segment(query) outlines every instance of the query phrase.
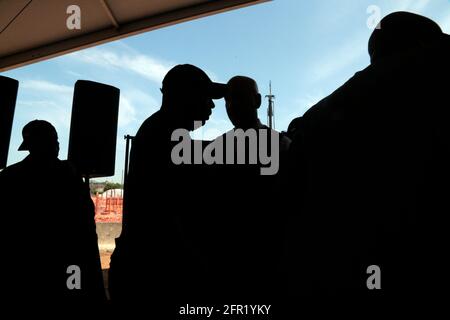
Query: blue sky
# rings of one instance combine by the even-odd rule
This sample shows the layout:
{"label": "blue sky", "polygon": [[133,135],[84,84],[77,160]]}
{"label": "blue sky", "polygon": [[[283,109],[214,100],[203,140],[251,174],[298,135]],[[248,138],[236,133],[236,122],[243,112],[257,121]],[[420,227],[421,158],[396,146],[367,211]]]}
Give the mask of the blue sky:
{"label": "blue sky", "polygon": [[[367,24],[372,12],[368,13],[368,6],[378,5],[382,16],[394,11],[403,10],[424,14],[437,22],[446,33],[450,33],[450,1],[446,0],[277,0],[204,18],[157,30],[9,71],[0,74],[20,80],[20,84],[8,161],[9,165],[23,159],[28,153],[16,151],[21,141],[21,128],[32,119],[46,119],[54,124],[59,134],[61,147],[60,159],[66,159],[69,134],[73,87],[76,80],[81,79],[96,81],[112,85],[121,89],[119,124],[117,146],[116,175],[106,179],[121,182],[125,144],[123,138],[125,134],[135,134],[142,122],[159,108],[161,99],[160,89],[163,76],[173,66],[180,63],[192,63],[204,69],[214,80],[225,82],[234,75],[244,75],[252,77],[258,82],[260,91],[263,95],[267,94],[270,79],[275,96],[276,128],[281,131],[286,129],[291,119],[303,114],[312,105],[335,90],[356,72],[368,65],[367,42],[372,31]],[[197,136],[211,139],[232,128],[224,108],[224,101],[217,101],[211,119]],[[261,121],[266,122],[266,100],[260,110]]]}

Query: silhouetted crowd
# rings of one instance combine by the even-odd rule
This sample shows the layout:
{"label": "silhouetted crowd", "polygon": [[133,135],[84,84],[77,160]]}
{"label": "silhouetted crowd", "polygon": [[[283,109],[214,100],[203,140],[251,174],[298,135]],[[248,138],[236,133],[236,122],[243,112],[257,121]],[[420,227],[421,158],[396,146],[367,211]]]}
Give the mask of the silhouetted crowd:
{"label": "silhouetted crowd", "polygon": [[[176,314],[176,306],[182,304],[281,303],[281,318],[302,301],[321,301],[325,304],[328,299],[407,299],[411,302],[432,298],[438,301],[448,282],[448,230],[450,165],[449,86],[450,64],[450,38],[430,19],[410,13],[398,12],[384,17],[369,39],[370,65],[357,73],[337,90],[291,122],[286,132],[279,133],[261,123],[257,114],[262,100],[255,80],[244,76],[233,77],[227,84],[214,83],[200,68],[187,64],[177,65],[168,72],[163,80],[161,109],[144,121],[134,138],[131,149],[129,171],[125,181],[123,226],[111,259],[109,274],[110,303],[118,310],[151,310],[150,318],[164,319]],[[35,120],[23,127],[23,142],[19,149],[31,153],[22,161],[0,172],[0,194],[2,198],[2,245],[3,290],[13,299],[106,305],[94,219],[94,208],[88,186],[70,162],[58,160],[59,145],[56,130],[47,121]],[[214,109],[213,99],[225,98],[227,115],[235,128],[212,141],[193,140],[183,135],[205,124]],[[369,266],[378,266],[381,276],[381,288],[369,288]],[[71,288],[69,266],[78,266],[81,271],[81,288]]]}

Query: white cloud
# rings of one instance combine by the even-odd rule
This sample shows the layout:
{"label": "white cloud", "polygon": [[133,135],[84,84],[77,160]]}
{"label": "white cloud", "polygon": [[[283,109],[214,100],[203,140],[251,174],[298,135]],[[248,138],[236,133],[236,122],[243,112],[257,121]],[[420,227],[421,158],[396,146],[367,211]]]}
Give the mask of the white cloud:
{"label": "white cloud", "polygon": [[143,55],[138,55],[136,56],[126,56],[122,57],[122,62],[124,63],[125,67],[149,79],[158,83],[158,84],[162,82],[163,78],[173,65],[165,64],[150,57]]}
{"label": "white cloud", "polygon": [[314,94],[307,94],[298,99],[297,98],[297,103],[302,111],[305,112],[325,97],[326,95],[322,93],[318,93]]}
{"label": "white cloud", "polygon": [[159,108],[159,103],[150,95],[138,89],[134,88],[130,89],[122,90],[120,95],[119,116],[118,123],[119,127],[126,127],[125,130],[129,133],[134,133],[139,128],[138,126],[149,116]]}
{"label": "white cloud", "polygon": [[20,88],[20,95],[18,101],[18,109],[26,108],[26,112],[20,113],[30,120],[37,119],[47,120],[57,127],[67,129],[70,125],[70,121],[73,92],[73,87],[54,83],[49,81],[28,79],[21,81]]}
{"label": "white cloud", "polygon": [[135,108],[130,101],[126,96],[122,94],[120,97],[120,99],[118,125],[120,127],[126,126],[136,120],[136,110]]}
{"label": "white cloud", "polygon": [[441,18],[440,24],[441,28],[445,33],[450,34],[450,14],[448,15],[442,19]]}
{"label": "white cloud", "polygon": [[397,10],[405,11],[409,9],[411,7],[415,0],[399,0],[395,1],[389,1],[389,3],[393,5],[396,9]]}
{"label": "white cloud", "polygon": [[394,0],[396,1],[389,0],[388,2],[394,11],[400,11],[421,12],[427,8],[430,3],[430,0]]}
{"label": "white cloud", "polygon": [[123,91],[123,95],[124,93],[133,103],[134,104],[142,106],[143,109],[151,109],[155,108],[160,105],[160,102],[159,102],[154,98],[148,94],[140,90],[134,88],[132,89],[128,89]]}
{"label": "white cloud", "polygon": [[[44,80],[25,80],[20,83],[22,89],[21,93],[26,99],[19,99],[18,105],[21,110],[26,108],[26,112],[20,114],[26,114],[26,118],[30,121],[34,119],[44,119],[52,123],[57,127],[66,128],[70,128],[70,123],[73,94],[73,87],[58,84]],[[118,127],[126,127],[131,125],[141,123],[148,115],[150,111],[156,111],[158,104],[156,100],[151,96],[137,89],[122,90],[120,98]],[[139,112],[136,110],[144,110],[147,112]]]}
{"label": "white cloud", "polygon": [[382,7],[383,11],[383,16],[396,11],[406,11],[424,15],[426,15],[425,12],[429,10],[431,4],[436,4],[436,1],[426,0],[397,0],[395,1],[389,0],[386,5]]}
{"label": "white cloud", "polygon": [[228,80],[225,81],[218,76],[218,75],[211,71],[206,69],[203,69],[203,70],[213,82],[226,83]]}
{"label": "white cloud", "polygon": [[276,120],[276,128],[279,130],[287,130],[288,125],[293,119],[303,115],[306,111],[316,104],[321,100],[328,95],[321,91],[316,91],[318,92],[307,93],[294,100],[292,104],[290,104],[290,108],[287,108],[286,111],[279,114]]}
{"label": "white cloud", "polygon": [[26,123],[27,122],[35,119],[39,119],[48,121],[58,128],[66,129],[70,127],[70,120],[71,114],[67,104],[59,103],[55,101],[49,100],[41,100],[39,101],[18,101],[18,108],[21,112],[22,117]]}
{"label": "white cloud", "polygon": [[111,50],[96,48],[71,53],[68,57],[72,57],[80,61],[105,68],[116,68],[135,73],[143,77],[160,84],[165,75],[175,64],[170,62],[162,61],[146,55],[134,52],[118,53]]}
{"label": "white cloud", "polygon": [[420,13],[424,11],[428,6],[429,5],[431,0],[416,0],[414,4],[410,7],[411,11],[414,11]]}
{"label": "white cloud", "polygon": [[[132,48],[122,44],[120,53],[110,49],[97,48],[93,48],[80,51],[69,54],[68,56],[82,62],[95,65],[107,69],[120,69],[137,74],[138,75],[154,82],[160,86],[164,77],[169,70],[177,64],[174,62],[164,61],[138,52]],[[206,74],[215,82],[224,82],[214,72],[205,69]],[[77,74],[69,70],[70,74],[75,75]]]}
{"label": "white cloud", "polygon": [[21,82],[20,87],[26,89],[28,89],[36,91],[52,93],[59,94],[70,94],[73,92],[73,88],[69,86],[61,85],[50,82],[43,80],[25,80]]}
{"label": "white cloud", "polygon": [[70,75],[79,79],[83,78],[83,75],[77,72],[70,70],[66,71],[66,73]]}
{"label": "white cloud", "polygon": [[348,68],[357,60],[367,54],[367,36],[358,36],[349,41],[338,48],[335,51],[325,55],[315,63],[310,71],[312,82],[321,81],[331,77]]}
{"label": "white cloud", "polygon": [[392,8],[396,11],[406,11],[418,13],[423,13],[423,11],[427,8],[431,1],[432,0],[398,0],[396,1],[392,1],[388,2],[394,7]]}

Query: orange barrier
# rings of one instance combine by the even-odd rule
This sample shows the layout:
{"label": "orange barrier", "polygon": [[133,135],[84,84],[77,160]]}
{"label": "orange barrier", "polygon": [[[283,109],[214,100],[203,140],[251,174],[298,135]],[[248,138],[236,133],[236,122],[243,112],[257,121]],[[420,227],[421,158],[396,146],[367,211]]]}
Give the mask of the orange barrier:
{"label": "orange barrier", "polygon": [[123,197],[104,197],[100,195],[91,196],[95,206],[95,222],[113,222],[122,223]]}

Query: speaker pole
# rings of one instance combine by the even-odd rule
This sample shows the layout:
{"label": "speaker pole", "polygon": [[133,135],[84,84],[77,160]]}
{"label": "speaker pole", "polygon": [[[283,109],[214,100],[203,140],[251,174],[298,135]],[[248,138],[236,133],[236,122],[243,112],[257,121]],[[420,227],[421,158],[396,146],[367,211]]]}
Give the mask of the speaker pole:
{"label": "speaker pole", "polygon": [[129,135],[125,135],[124,138],[126,141],[125,159],[124,178],[124,186],[127,179],[128,174],[129,162],[130,140],[131,142],[134,138],[134,136]]}
{"label": "speaker pole", "polygon": [[122,225],[123,227],[126,223],[126,219],[127,215],[126,214],[126,207],[127,209],[126,203],[126,199],[125,195],[127,191],[127,180],[128,174],[129,160],[130,144],[134,138],[134,136],[129,135],[125,135],[124,138],[126,140],[125,157],[124,179],[123,186],[123,196],[122,217]]}

